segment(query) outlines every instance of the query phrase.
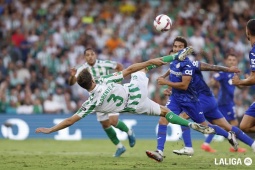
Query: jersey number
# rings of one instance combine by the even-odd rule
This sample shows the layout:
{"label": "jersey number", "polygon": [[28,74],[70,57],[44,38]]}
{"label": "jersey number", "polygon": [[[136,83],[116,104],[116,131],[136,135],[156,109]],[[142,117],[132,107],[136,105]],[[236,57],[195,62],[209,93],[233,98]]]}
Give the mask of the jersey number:
{"label": "jersey number", "polygon": [[123,98],[119,96],[115,96],[114,94],[111,94],[109,98],[108,97],[107,102],[110,102],[112,98],[114,102],[117,102],[118,99],[120,101],[115,105],[117,106],[121,106],[121,105],[123,102]]}

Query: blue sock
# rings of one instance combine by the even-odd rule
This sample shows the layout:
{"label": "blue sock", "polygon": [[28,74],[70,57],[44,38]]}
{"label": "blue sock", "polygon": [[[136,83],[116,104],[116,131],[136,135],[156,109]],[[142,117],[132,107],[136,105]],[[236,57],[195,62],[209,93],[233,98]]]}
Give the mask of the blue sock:
{"label": "blue sock", "polygon": [[192,147],[192,143],[191,138],[190,128],[186,126],[181,126],[182,132],[182,137],[184,141],[185,147]]}
{"label": "blue sock", "polygon": [[235,132],[236,137],[240,140],[246,144],[250,146],[253,144],[254,140],[247,135],[241,130],[237,127],[233,126],[232,127],[231,131]]}
{"label": "blue sock", "polygon": [[210,144],[212,140],[215,135],[216,134],[209,134],[206,139],[205,142],[206,143]]}
{"label": "blue sock", "polygon": [[223,136],[228,139],[228,132],[223,129],[220,127],[216,125],[208,124],[208,126],[214,129],[217,135],[219,135]]}
{"label": "blue sock", "polygon": [[163,151],[164,149],[165,142],[166,140],[167,126],[168,125],[159,125],[158,127],[157,142],[157,149]]}

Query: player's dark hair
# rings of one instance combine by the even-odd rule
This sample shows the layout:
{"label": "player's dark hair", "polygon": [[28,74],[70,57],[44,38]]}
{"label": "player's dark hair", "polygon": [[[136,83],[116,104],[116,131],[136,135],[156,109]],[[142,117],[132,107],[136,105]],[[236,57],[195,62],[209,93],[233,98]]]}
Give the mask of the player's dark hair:
{"label": "player's dark hair", "polygon": [[228,59],[230,55],[231,56],[236,58],[238,57],[234,54],[232,53],[228,53],[230,54],[225,55],[224,59]]}
{"label": "player's dark hair", "polygon": [[87,51],[92,50],[94,52],[96,51],[94,49],[89,47],[90,48],[88,48],[84,51],[84,55],[85,55]]}
{"label": "player's dark hair", "polygon": [[255,19],[251,19],[247,22],[247,26],[248,30],[252,36],[255,36]]}
{"label": "player's dark hair", "polygon": [[178,36],[174,39],[173,44],[177,41],[182,42],[184,44],[184,48],[188,47],[187,46],[187,41],[184,37],[180,36]]}
{"label": "player's dark hair", "polygon": [[83,69],[79,74],[77,78],[77,83],[83,88],[87,90],[89,90],[91,88],[92,84],[92,77],[90,73],[87,69]]}

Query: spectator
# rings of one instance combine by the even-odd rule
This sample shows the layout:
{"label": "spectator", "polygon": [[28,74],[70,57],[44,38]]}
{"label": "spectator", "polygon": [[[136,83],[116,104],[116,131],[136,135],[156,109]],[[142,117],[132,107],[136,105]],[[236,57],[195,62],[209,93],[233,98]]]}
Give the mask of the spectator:
{"label": "spectator", "polygon": [[121,40],[115,33],[113,36],[112,34],[112,37],[106,41],[106,45],[109,50],[109,51],[113,52],[116,48],[124,45],[124,44]]}
{"label": "spectator", "polygon": [[46,114],[57,114],[61,113],[61,109],[62,109],[58,102],[54,101],[53,100],[53,94],[50,94],[46,100],[44,101],[43,105],[43,109]]}
{"label": "spectator", "polygon": [[16,111],[18,115],[19,114],[32,114],[33,112],[33,104],[32,104],[30,99],[29,98],[25,98],[23,103],[20,103],[22,104],[18,106]]}
{"label": "spectator", "polygon": [[25,36],[22,32],[20,28],[17,28],[14,32],[11,39],[12,39],[12,42],[14,46],[19,47],[20,47],[20,46],[23,40],[24,41],[25,40]]}

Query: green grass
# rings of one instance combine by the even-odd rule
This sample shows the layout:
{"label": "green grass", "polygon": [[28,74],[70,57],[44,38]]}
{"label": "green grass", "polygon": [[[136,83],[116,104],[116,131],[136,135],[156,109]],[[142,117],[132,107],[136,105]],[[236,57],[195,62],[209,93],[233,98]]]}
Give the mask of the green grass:
{"label": "green grass", "polygon": [[[255,169],[255,153],[252,152],[250,148],[241,143],[240,146],[247,148],[247,153],[229,153],[229,146],[228,142],[213,142],[212,145],[218,152],[213,154],[204,152],[199,148],[202,141],[194,141],[193,143],[195,150],[195,155],[191,157],[185,156],[179,156],[172,153],[172,149],[180,149],[183,145],[182,141],[176,142],[166,142],[165,155],[166,157],[162,163],[158,163],[151,159],[148,159],[145,153],[145,150],[154,150],[156,146],[156,141],[152,140],[138,140],[136,145],[133,149],[129,147],[127,141],[123,142],[127,149],[127,151],[119,158],[112,158],[116,148],[109,140],[93,140],[71,141],[38,140],[13,141],[11,140],[0,140],[0,170],[18,170],[22,169],[31,170],[43,169],[48,170],[52,169],[56,170],[89,169],[98,170],[96,169],[113,170],[113,169],[120,170],[139,169],[143,170],[178,169],[215,169],[236,169],[240,170],[245,169]],[[214,163],[214,158],[242,158],[242,165],[216,166]],[[243,159],[247,157],[253,158],[253,164],[249,167],[243,164]]]}

